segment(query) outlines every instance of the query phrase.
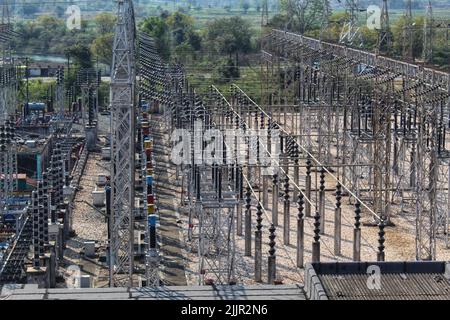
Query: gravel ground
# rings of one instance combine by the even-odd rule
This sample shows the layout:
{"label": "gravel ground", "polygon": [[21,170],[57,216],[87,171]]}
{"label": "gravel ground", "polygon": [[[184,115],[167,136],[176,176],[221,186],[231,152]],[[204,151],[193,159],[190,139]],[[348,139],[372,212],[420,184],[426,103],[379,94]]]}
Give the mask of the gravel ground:
{"label": "gravel ground", "polygon": [[101,155],[97,153],[90,153],[87,162],[84,173],[81,178],[80,183],[80,188],[75,197],[73,205],[74,205],[72,214],[73,220],[73,226],[76,236],[67,241],[67,248],[65,251],[63,267],[61,271],[66,273],[66,268],[72,265],[78,265],[81,269],[83,274],[89,274],[93,277],[92,281],[95,287],[104,287],[108,276],[108,272],[107,268],[96,261],[85,259],[82,253],[84,240],[92,240],[96,241],[99,248],[98,253],[102,253],[106,250],[107,234],[107,224],[105,219],[102,215],[87,204],[86,203],[92,204],[92,193],[96,188],[96,183],[98,175],[103,174],[109,174],[108,168],[109,164],[101,159]]}
{"label": "gravel ground", "polygon": [[[321,261],[352,261],[353,250],[354,206],[348,203],[348,198],[343,197],[342,216],[342,254],[337,256],[334,253],[334,197],[331,192],[326,192],[326,217],[325,234],[321,236]],[[283,244],[283,201],[279,201],[279,225],[276,231],[277,278],[286,284],[297,283],[303,281],[303,269],[296,267],[296,256],[297,218],[298,210],[296,204],[291,204],[290,217],[290,245]],[[408,261],[415,260],[415,229],[413,215],[393,215],[392,221],[396,226],[386,227],[385,243],[386,261]],[[254,257],[244,257],[244,237],[236,235],[236,278],[239,283],[254,284]],[[187,234],[188,218],[186,214],[182,216],[187,259],[186,271],[189,285],[199,284],[197,274],[198,268],[197,241],[192,244],[187,242]],[[376,261],[378,242],[378,227],[361,225],[362,235],[361,256],[361,261]],[[271,196],[269,193],[269,206],[267,215],[263,215],[263,281],[267,282],[267,266],[269,234],[268,229],[271,222]],[[314,218],[305,218],[305,262],[311,262],[312,245],[314,233]],[[450,260],[450,250],[446,248],[441,238],[437,240],[437,260]],[[256,202],[254,200],[252,210],[252,234],[256,229]],[[363,211],[361,222],[372,222],[371,216]],[[252,237],[252,250],[254,250],[254,237]],[[326,178],[327,182],[333,179]]]}
{"label": "gravel ground", "polygon": [[107,163],[101,160],[101,154],[91,153],[87,162],[85,170],[80,182],[80,189],[75,198],[73,213],[73,228],[78,236],[82,238],[98,241],[105,241],[107,238],[107,225],[104,217],[84,202],[92,204],[92,193],[96,188],[96,181],[99,174],[110,174],[104,169],[107,169]]}
{"label": "gravel ground", "polygon": [[[334,178],[326,173],[325,180],[326,193],[325,226],[325,234],[321,236],[321,261],[353,261],[353,234],[355,219],[355,208],[347,196],[342,198],[342,234],[341,255],[334,255],[334,215],[335,201],[334,190],[336,183]],[[414,204],[402,211],[399,203],[391,203],[391,221],[394,225],[385,227],[385,261],[414,261],[416,256],[415,232],[415,213]],[[291,203],[290,218],[290,244],[283,244],[283,198],[279,196],[279,225],[276,231],[277,278],[285,284],[297,283],[303,280],[303,269],[296,267],[297,204]],[[368,210],[362,207],[361,220],[361,261],[376,261],[378,248],[379,228],[369,225],[374,221]],[[254,257],[244,257],[244,237],[236,235],[236,249],[235,266],[237,282],[248,284],[254,284]],[[198,284],[198,267],[197,242],[189,243],[187,239],[188,217],[186,213],[182,217],[182,225],[185,244],[187,282],[192,285]],[[270,191],[267,211],[263,216],[263,281],[267,282],[267,266],[269,234],[268,229],[271,222],[271,189]],[[305,219],[305,263],[311,261],[312,245],[314,233],[313,218],[309,217]],[[446,247],[442,234],[436,239],[436,260],[446,261],[450,260],[450,249]],[[252,235],[256,229],[256,202],[255,197],[258,193],[257,189],[253,195],[252,212]],[[305,168],[300,168],[300,187],[304,188]],[[316,189],[314,173],[313,172],[312,189]],[[280,196],[283,188],[280,182]],[[254,251],[254,237],[251,244]],[[271,179],[269,179],[269,189],[271,188]],[[294,170],[290,169],[291,176]]]}
{"label": "gravel ground", "polygon": [[[82,190],[78,193],[75,204],[74,227],[80,239],[92,239],[100,242],[106,240],[106,225],[102,216],[79,200],[85,200],[92,204],[91,192],[95,189],[95,179],[97,175],[106,172],[96,164],[101,162],[98,155],[92,153],[86,168],[86,172],[81,181]],[[335,198],[332,191],[326,191],[326,216],[325,234],[321,236],[321,261],[352,261],[354,217],[354,205],[349,203],[349,197],[342,197],[342,253],[338,256],[334,255],[333,243]],[[415,213],[412,209],[401,212],[399,204],[392,204],[392,221],[395,226],[386,227],[385,243],[386,261],[410,261],[415,259]],[[285,284],[297,283],[303,281],[303,269],[296,267],[296,224],[298,211],[295,203],[291,203],[290,218],[290,245],[283,244],[283,202],[280,196],[279,201],[279,225],[276,231],[277,278]],[[197,285],[199,281],[198,277],[199,261],[197,253],[197,242],[187,242],[188,218],[185,207],[179,206],[180,215],[181,241],[186,277],[188,285]],[[244,257],[244,237],[236,235],[236,250],[235,263],[236,279],[238,283],[249,284],[254,284],[254,257]],[[362,229],[361,261],[375,261],[378,244],[378,228],[364,225],[372,220],[368,212],[362,209]],[[271,182],[269,182],[269,206],[263,217],[263,281],[267,282],[268,235],[268,228],[271,222]],[[309,217],[305,219],[305,262],[311,261],[311,252],[313,237],[313,218]],[[445,248],[445,242],[439,237],[437,243],[437,260],[450,260],[450,250]],[[181,196],[179,186],[181,181],[173,179],[168,184],[167,188],[173,189],[177,204]],[[325,180],[326,190],[332,190],[337,182],[330,176],[326,175]],[[256,200],[252,207],[252,234],[256,229]],[[301,167],[300,174],[300,187],[304,186],[305,171]],[[107,277],[107,271],[101,270],[102,276]],[[170,162],[171,171],[175,170],[175,166]],[[159,148],[165,152],[169,152],[167,148]],[[259,190],[254,190],[257,195]],[[313,178],[313,190],[315,179]],[[254,242],[251,249],[254,250]]]}

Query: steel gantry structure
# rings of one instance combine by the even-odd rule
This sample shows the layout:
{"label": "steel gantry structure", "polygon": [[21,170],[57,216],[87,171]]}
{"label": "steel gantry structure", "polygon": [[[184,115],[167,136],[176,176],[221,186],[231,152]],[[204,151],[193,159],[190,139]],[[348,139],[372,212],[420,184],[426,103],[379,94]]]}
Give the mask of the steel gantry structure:
{"label": "steel gantry structure", "polygon": [[[449,203],[448,172],[449,145],[447,136],[450,102],[450,74],[362,51],[279,30],[273,30],[263,40],[262,63],[263,87],[262,99],[265,110],[275,115],[283,126],[320,161],[336,172],[341,181],[370,206],[376,214],[389,220],[394,213],[392,207],[399,202],[402,212],[415,212],[416,230],[416,259],[421,260],[436,259],[436,236],[444,237],[448,247],[449,214],[448,209]],[[303,121],[296,120],[299,114]]]}
{"label": "steel gantry structure", "polygon": [[[226,166],[203,163],[193,161],[182,165],[177,171],[177,177],[183,181],[183,195],[188,199],[184,202],[189,212],[188,241],[191,252],[196,252],[198,256],[197,280],[200,285],[209,283],[220,284],[235,283],[235,222],[237,201],[236,194],[236,186],[228,180]],[[186,81],[183,69],[180,65],[166,66],[156,52],[153,40],[144,34],[140,34],[141,83],[140,88],[141,96],[151,102],[153,106],[159,105],[164,111],[164,117],[172,129],[178,129],[202,135],[204,130],[217,128],[212,116],[219,110],[214,109],[208,110],[202,99]],[[191,136],[189,143],[190,148],[198,147],[205,148],[199,142],[198,137]],[[147,279],[151,284],[155,274],[151,268],[147,268]],[[194,149],[185,150],[185,155],[192,153]],[[148,266],[152,265],[149,260]]]}
{"label": "steel gantry structure", "polygon": [[133,252],[134,236],[134,205],[135,163],[135,126],[136,110],[135,106],[136,78],[136,36],[133,4],[132,0],[118,0],[117,22],[115,32],[111,78],[110,98],[111,104],[111,127],[112,131],[111,138],[111,187],[112,211],[110,221],[111,238],[110,243],[110,286],[132,286],[133,264],[134,256]]}
{"label": "steel gantry structure", "polygon": [[[10,24],[9,5],[8,0],[0,1],[1,10],[0,34],[0,177],[1,181],[0,186],[0,216],[3,218],[6,213],[14,207],[13,194],[17,189],[17,151],[18,145],[15,124],[15,115],[17,104],[18,89],[20,80],[23,76],[22,70],[12,58],[10,44],[12,38],[18,35],[13,29],[11,22]],[[27,255],[31,240],[31,223],[26,213],[16,221],[16,235],[15,240],[5,254],[2,261],[0,261],[0,284],[20,281],[23,275],[23,263]]]}
{"label": "steel gantry structure", "polygon": [[[180,65],[167,66],[159,57],[153,40],[145,34],[139,34],[140,55],[137,63],[136,35],[132,1],[120,0],[115,38],[111,84],[112,126],[112,159],[111,166],[112,206],[110,250],[110,286],[132,286],[133,267],[135,151],[142,153],[140,179],[152,172],[152,163],[143,150],[149,146],[148,113],[135,107],[136,94],[162,111],[168,127],[193,133],[182,156],[193,155],[192,161],[177,168],[177,176],[182,182],[182,202],[188,209],[188,222],[187,238],[191,245],[191,252],[198,253],[198,279],[200,284],[215,283],[234,283],[239,276],[236,259],[236,237],[245,237],[244,256],[251,256],[255,238],[255,281],[262,281],[261,273],[264,224],[269,225],[269,283],[275,281],[275,231],[278,226],[283,230],[283,249],[290,245],[291,209],[297,208],[297,268],[305,264],[305,224],[313,219],[312,261],[321,261],[320,238],[329,231],[327,198],[329,194],[328,178],[336,183],[334,217],[334,257],[341,255],[344,245],[340,232],[344,228],[341,197],[346,196],[354,211],[352,259],[359,262],[362,254],[362,218],[369,217],[367,224],[379,227],[377,260],[384,260],[384,228],[397,213],[413,212],[416,225],[416,256],[417,260],[436,259],[436,237],[444,235],[448,244],[449,217],[447,208],[450,204],[449,181],[450,146],[446,138],[449,120],[450,76],[445,73],[339,45],[275,29],[262,40],[261,104],[257,103],[238,87],[233,85],[228,93],[224,94],[214,87],[204,95],[198,94],[188,82]],[[208,129],[223,133],[228,129],[243,130],[244,140],[226,141],[222,149],[214,150],[214,159],[228,159],[230,154],[234,154],[232,163],[196,163],[195,152],[203,154],[210,151],[195,134]],[[261,173],[268,167],[259,159],[254,163],[238,164],[238,144],[245,144],[248,160],[255,149],[272,155],[280,147],[279,170],[269,176]],[[352,13],[342,42],[353,43],[359,39],[356,24],[357,1],[348,1],[347,6]],[[157,258],[148,254],[146,271],[147,285],[159,284]],[[265,130],[280,131],[280,146],[247,135]],[[154,191],[151,187],[143,193],[145,209],[150,209]],[[278,222],[280,192],[283,199],[283,223]],[[135,149],[135,126],[139,128],[139,146]],[[384,32],[389,32],[386,13]],[[382,34],[382,42],[386,42],[389,34]],[[256,213],[256,222],[252,217],[253,207]],[[137,90],[136,75],[140,81]]]}

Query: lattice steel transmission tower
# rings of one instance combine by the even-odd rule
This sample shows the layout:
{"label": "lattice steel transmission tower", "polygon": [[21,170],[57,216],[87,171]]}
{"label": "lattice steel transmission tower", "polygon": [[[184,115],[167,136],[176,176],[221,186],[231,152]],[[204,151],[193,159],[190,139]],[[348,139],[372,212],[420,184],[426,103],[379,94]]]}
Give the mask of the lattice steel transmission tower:
{"label": "lattice steel transmission tower", "polygon": [[329,0],[322,0],[322,4],[321,21],[321,28],[319,40],[324,40],[326,39],[326,35],[329,24],[329,18],[331,14],[331,9]]}
{"label": "lattice steel transmission tower", "polygon": [[380,20],[380,22],[381,28],[378,34],[378,45],[377,43],[378,52],[388,52],[391,48],[391,34],[389,22],[389,17],[387,0],[383,0],[382,5]]}
{"label": "lattice steel transmission tower", "polygon": [[433,49],[432,51],[433,35],[433,19],[432,6],[431,1],[428,1],[428,5],[426,7],[426,13],[424,21],[423,38],[423,57],[424,63],[428,63],[432,61]]}
{"label": "lattice steel transmission tower", "polygon": [[15,65],[12,63],[10,45],[10,41],[16,34],[12,29],[10,22],[9,9],[9,4],[7,0],[0,0],[1,9],[0,32],[0,125],[0,174],[3,178],[3,182],[0,187],[0,216],[7,205],[7,199],[11,196],[16,184],[15,172],[17,174],[17,145],[14,132],[15,130],[14,122],[9,119],[14,115],[17,99],[17,93],[19,72]]}
{"label": "lattice steel transmission tower", "polygon": [[414,59],[413,52],[413,45],[414,41],[413,34],[413,29],[412,6],[412,2],[411,0],[407,0],[406,2],[405,11],[405,24],[403,28],[403,37],[402,50],[403,58],[405,59],[412,60]]}
{"label": "lattice steel transmission tower", "polygon": [[358,0],[346,0],[345,5],[347,15],[347,19],[343,26],[340,34],[340,38],[339,42],[351,45],[355,44],[355,41],[361,42],[355,45],[362,45],[362,40],[358,25],[358,10],[359,12],[358,4]]}
{"label": "lattice steel transmission tower", "polygon": [[261,27],[264,27],[268,25],[269,21],[268,4],[268,0],[264,0],[262,1],[261,16]]}
{"label": "lattice steel transmission tower", "polygon": [[16,79],[17,73],[15,68],[12,64],[10,42],[16,34],[13,30],[12,26],[10,22],[9,5],[8,0],[0,0],[0,8],[1,12],[0,23],[0,73],[1,74],[0,81],[0,124],[4,124],[8,117],[8,114],[13,112],[15,107],[17,83]]}
{"label": "lattice steel transmission tower", "polygon": [[112,114],[111,129],[111,150],[112,154],[111,165],[111,192],[112,210],[110,221],[111,238],[110,243],[110,286],[132,286],[133,262],[134,227],[135,139],[135,82],[136,78],[135,57],[135,50],[136,38],[134,12],[132,0],[118,0],[118,16],[114,38],[110,93]]}
{"label": "lattice steel transmission tower", "polygon": [[1,11],[0,32],[0,42],[2,45],[2,61],[9,60],[11,59],[10,41],[14,33],[12,30],[12,27],[10,21],[9,5],[8,0],[0,0]]}
{"label": "lattice steel transmission tower", "polygon": [[[436,220],[438,208],[437,204],[437,186],[439,165],[438,160],[438,146],[436,140],[432,137],[438,137],[437,125],[438,121],[438,105],[434,100],[429,101],[425,95],[420,95],[418,98],[421,103],[417,111],[419,122],[416,153],[416,169],[417,178],[415,187],[417,192],[416,213],[416,260],[434,260],[436,256]],[[424,85],[421,89],[426,90]]]}

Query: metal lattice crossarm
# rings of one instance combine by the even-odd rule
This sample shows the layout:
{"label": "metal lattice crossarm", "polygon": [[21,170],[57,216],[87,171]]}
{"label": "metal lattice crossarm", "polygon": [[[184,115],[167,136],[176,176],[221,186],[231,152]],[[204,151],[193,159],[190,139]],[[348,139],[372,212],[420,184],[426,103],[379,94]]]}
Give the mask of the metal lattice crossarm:
{"label": "metal lattice crossarm", "polygon": [[351,48],[341,45],[325,42],[312,38],[301,35],[280,30],[273,29],[271,34],[267,35],[263,43],[272,43],[271,48],[263,47],[266,52],[265,55],[270,54],[272,50],[276,50],[284,55],[291,55],[295,52],[290,52],[280,46],[284,43],[294,43],[314,51],[324,51],[330,53],[335,57],[343,57],[368,66],[372,68],[382,68],[390,72],[402,74],[404,76],[421,81],[428,85],[435,85],[445,91],[449,91],[450,81],[450,77],[449,73],[439,71],[432,69],[426,68],[413,64],[378,55],[361,50]]}
{"label": "metal lattice crossarm", "polygon": [[143,98],[157,101],[163,103],[171,103],[171,93],[170,95],[172,81],[170,80],[170,76],[166,66],[157,52],[154,40],[146,34],[141,32],[139,35],[139,51],[140,67],[139,71],[140,81],[140,93]]}
{"label": "metal lattice crossarm", "polygon": [[[448,247],[449,214],[448,169],[449,145],[446,133],[449,127],[450,85],[450,74],[352,48],[278,30],[274,30],[264,38],[262,56],[262,73],[264,80],[261,106],[268,112],[274,112],[278,121],[289,132],[292,126],[298,133],[300,143],[322,163],[339,166],[337,170],[343,184],[360,197],[379,216],[385,218],[389,224],[391,214],[396,215],[396,202],[400,203],[400,212],[414,212],[416,217],[416,259],[421,260],[435,259],[437,237],[443,237]],[[293,124],[286,116],[302,119]],[[293,101],[291,106],[285,101]]]}
{"label": "metal lattice crossarm", "polygon": [[92,126],[97,117],[96,114],[97,114],[96,109],[98,106],[98,89],[100,85],[101,81],[101,71],[93,68],[85,68],[78,71],[77,76],[77,84],[81,89],[81,115],[84,126],[86,123],[86,113],[88,117],[88,125]]}

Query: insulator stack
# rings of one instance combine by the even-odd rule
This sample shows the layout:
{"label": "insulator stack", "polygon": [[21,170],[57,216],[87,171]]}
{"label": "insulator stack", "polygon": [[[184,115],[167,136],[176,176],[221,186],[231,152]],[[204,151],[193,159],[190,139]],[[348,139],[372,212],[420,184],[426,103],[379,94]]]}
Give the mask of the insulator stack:
{"label": "insulator stack", "polygon": [[88,90],[88,123],[90,126],[93,125],[94,120],[95,118],[95,108],[94,89],[91,87],[89,87]]}
{"label": "insulator stack", "polygon": [[38,248],[39,256],[41,259],[44,255],[44,189],[43,182],[42,180],[38,182],[37,191],[38,197],[37,195],[38,211],[38,244],[39,242]]}
{"label": "insulator stack", "polygon": [[49,191],[49,175],[46,171],[43,175],[42,185],[43,197],[43,233],[44,245],[48,245],[49,243],[49,236],[48,223],[50,207],[49,198],[50,200]]}
{"label": "insulator stack", "polygon": [[147,234],[148,250],[146,256],[146,274],[147,286],[156,286],[160,284],[159,273],[159,256],[157,242],[157,216],[155,212],[155,195],[153,185],[154,181],[153,180],[154,175],[153,166],[153,138],[150,133],[149,114],[147,113],[147,109],[142,108],[140,125],[141,133],[140,137],[142,149],[140,149],[142,162],[143,174],[145,180],[144,189],[145,204],[147,212]]}
{"label": "insulator stack", "polygon": [[58,200],[59,200],[58,204],[63,204],[64,200],[63,196],[64,176],[64,163],[62,155],[61,145],[57,144],[56,155],[57,153],[58,169]]}
{"label": "insulator stack", "polygon": [[153,177],[154,173],[153,166],[153,159],[152,155],[153,151],[153,140],[150,134],[149,124],[148,119],[148,114],[143,112],[143,120],[141,125],[142,129],[142,134],[143,138],[144,148],[146,163],[146,184],[147,206],[147,210],[149,222],[150,224],[150,216],[155,213],[155,198],[153,190]]}
{"label": "insulator stack", "polygon": [[0,213],[3,210],[7,200],[11,195],[14,190],[15,186],[15,175],[16,171],[15,158],[15,127],[13,123],[6,119],[4,125],[0,126],[0,175],[2,178],[2,182],[0,185],[0,201],[3,201],[5,203],[0,203]]}
{"label": "insulator stack", "polygon": [[51,222],[54,223],[56,222],[56,191],[55,193],[56,187],[56,170],[55,168],[56,158],[53,154],[50,163],[50,167],[48,173],[48,177],[50,185],[49,196],[50,194],[50,208]]}
{"label": "insulator stack", "polygon": [[58,67],[56,74],[56,99],[57,109],[59,120],[63,119],[65,115],[65,100],[64,79],[64,68],[62,67]]}
{"label": "insulator stack", "polygon": [[41,265],[40,266],[39,247],[39,218],[38,197],[38,193],[37,191],[33,191],[32,195],[31,206],[31,211],[33,223],[33,254],[34,252],[33,259],[33,266],[35,269],[39,269]]}
{"label": "insulator stack", "polygon": [[57,213],[58,208],[63,202],[63,191],[64,175],[62,166],[63,164],[61,156],[61,151],[60,146],[61,145],[57,144],[53,152],[51,159],[51,179],[52,183],[51,204],[51,215],[53,224],[58,218]]}

